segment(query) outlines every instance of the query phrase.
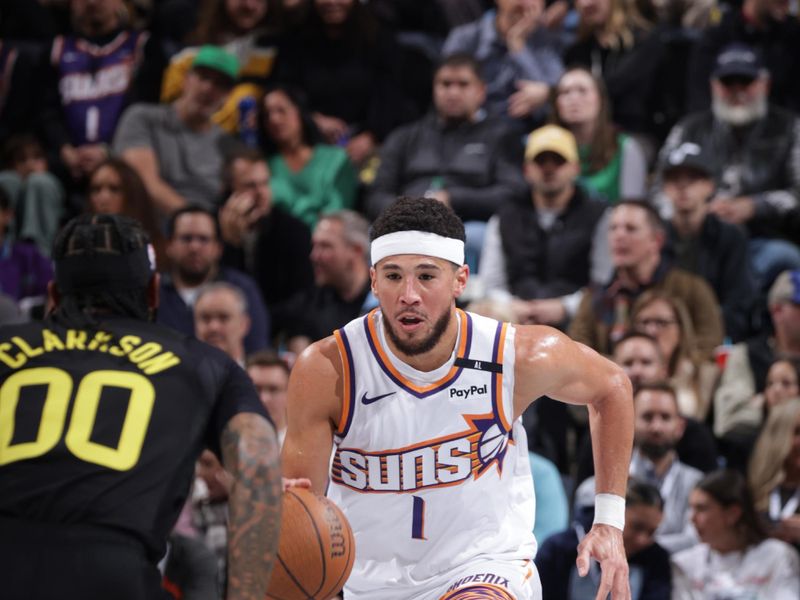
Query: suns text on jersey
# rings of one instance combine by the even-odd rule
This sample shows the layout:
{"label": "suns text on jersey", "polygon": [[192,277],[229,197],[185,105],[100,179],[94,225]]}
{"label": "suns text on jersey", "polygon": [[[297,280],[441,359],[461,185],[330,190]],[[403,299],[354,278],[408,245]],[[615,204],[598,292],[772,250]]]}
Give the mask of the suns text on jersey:
{"label": "suns text on jersey", "polygon": [[337,448],[331,470],[333,481],[362,492],[407,492],[428,488],[456,485],[473,476],[477,479],[493,465],[497,465],[498,471],[501,475],[506,445],[509,441],[508,433],[500,429],[498,416],[492,413],[484,415],[462,415],[469,426],[466,430],[407,447],[377,452],[366,452],[353,448]]}
{"label": "suns text on jersey", "polygon": [[31,341],[16,336],[0,341],[0,362],[12,369],[18,369],[24,366],[28,360],[49,352],[68,351],[92,351],[105,353],[118,357],[125,357],[146,375],[156,374],[181,363],[180,358],[170,351],[163,351],[162,345],[156,342],[144,340],[137,335],[125,335],[116,340],[112,334],[102,331],[95,331],[92,336],[85,330],[68,329],[61,335],[46,328],[41,330],[41,340]]}

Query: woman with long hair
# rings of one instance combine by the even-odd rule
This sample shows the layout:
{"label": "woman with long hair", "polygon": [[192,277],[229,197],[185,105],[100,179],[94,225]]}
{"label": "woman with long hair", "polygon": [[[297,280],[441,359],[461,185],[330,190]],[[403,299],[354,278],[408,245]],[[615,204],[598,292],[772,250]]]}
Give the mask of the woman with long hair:
{"label": "woman with long hair", "polygon": [[357,175],[344,149],[324,143],[306,104],[304,94],[288,85],[279,85],[269,89],[261,102],[260,115],[262,147],[266,154],[271,174],[271,186],[274,203],[284,206],[287,210],[306,223],[312,231],[321,213],[354,207],[358,184]]}
{"label": "woman with long hair", "polygon": [[607,85],[611,101],[613,121],[625,131],[649,135],[654,135],[658,125],[654,122],[656,104],[660,99],[657,92],[658,76],[664,53],[663,45],[658,35],[652,34],[650,23],[642,17],[632,0],[575,0],[575,7],[579,16],[579,24],[576,41],[564,54],[565,65],[582,65],[603,79]]}
{"label": "woman with long hair", "polygon": [[137,172],[121,159],[114,157],[108,157],[89,176],[87,212],[97,214],[120,214],[136,219],[147,233],[155,251],[157,267],[161,270],[166,267],[165,239],[158,225],[154,204]]}
{"label": "woman with long hair", "polygon": [[659,290],[647,290],[635,301],[631,309],[631,325],[634,330],[645,332],[657,340],[662,355],[667,364],[668,378],[676,390],[678,403],[681,414],[704,420],[708,413],[713,389],[718,377],[718,370],[715,364],[697,350],[693,325],[687,309],[681,300]]}
{"label": "woman with long hair", "polygon": [[771,526],[771,534],[796,545],[800,544],[800,480],[800,397],[794,397],[772,408],[755,445],[748,469],[748,481],[754,497],[756,509],[766,515]]}
{"label": "woman with long hair", "polygon": [[636,139],[617,131],[611,119],[611,107],[605,84],[601,78],[594,75],[585,67],[571,67],[563,74],[551,93],[552,114],[551,121],[571,131],[575,137],[578,144],[581,167],[580,180],[593,195],[612,203],[620,199],[634,199],[644,197],[646,192],[647,160]]}
{"label": "woman with long hair", "polygon": [[689,501],[693,524],[702,543],[673,555],[673,598],[684,600],[701,600],[731,598],[749,598],[761,600],[796,599],[800,596],[800,560],[795,550],[785,542],[768,538],[755,509],[744,477],[735,470],[715,471],[702,479],[691,493]]}

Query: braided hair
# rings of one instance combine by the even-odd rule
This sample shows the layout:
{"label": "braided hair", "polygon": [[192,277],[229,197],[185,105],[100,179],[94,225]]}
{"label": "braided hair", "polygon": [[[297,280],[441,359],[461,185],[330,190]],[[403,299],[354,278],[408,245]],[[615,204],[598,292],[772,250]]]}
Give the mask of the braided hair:
{"label": "braided hair", "polygon": [[152,321],[153,313],[148,303],[147,290],[153,272],[149,257],[149,237],[137,220],[122,215],[86,214],[75,218],[68,222],[55,238],[52,256],[55,264],[55,281],[59,294],[59,302],[50,315],[53,320],[67,326],[79,327],[96,326],[100,315],[114,315]]}

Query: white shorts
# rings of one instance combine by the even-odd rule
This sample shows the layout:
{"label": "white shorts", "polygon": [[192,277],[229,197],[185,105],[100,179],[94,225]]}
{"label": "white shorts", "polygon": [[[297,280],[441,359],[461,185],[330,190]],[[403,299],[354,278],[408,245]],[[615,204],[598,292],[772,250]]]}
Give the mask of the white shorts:
{"label": "white shorts", "polygon": [[542,596],[538,573],[532,560],[501,561],[488,559],[473,562],[448,575],[445,582],[438,590],[415,596],[414,600],[479,600],[541,600]]}

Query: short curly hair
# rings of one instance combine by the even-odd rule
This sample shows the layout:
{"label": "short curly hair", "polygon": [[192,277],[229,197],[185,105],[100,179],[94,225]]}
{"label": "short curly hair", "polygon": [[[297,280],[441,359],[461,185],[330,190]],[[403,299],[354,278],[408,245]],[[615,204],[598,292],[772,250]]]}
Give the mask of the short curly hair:
{"label": "short curly hair", "polygon": [[387,234],[404,231],[419,231],[432,233],[445,237],[465,241],[466,237],[463,222],[450,207],[437,200],[428,198],[421,198],[401,197],[385,209],[373,223],[370,234],[370,241]]}

